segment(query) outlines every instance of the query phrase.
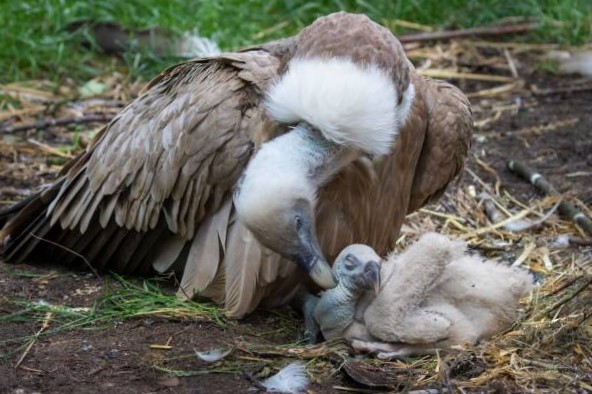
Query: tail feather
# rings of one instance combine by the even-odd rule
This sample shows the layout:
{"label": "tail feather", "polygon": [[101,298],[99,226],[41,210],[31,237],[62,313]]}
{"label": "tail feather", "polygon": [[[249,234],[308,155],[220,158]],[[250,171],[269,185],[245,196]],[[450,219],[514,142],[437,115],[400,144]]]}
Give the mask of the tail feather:
{"label": "tail feather", "polygon": [[8,239],[8,246],[2,254],[7,261],[12,261],[18,263],[23,262],[31,253],[36,246],[45,238],[45,234],[49,231],[50,226],[46,217],[44,216],[39,216],[31,222],[16,235],[14,239]]}
{"label": "tail feather", "polygon": [[33,194],[22,201],[7,208],[0,210],[0,229],[13,217],[17,214],[30,203],[36,198],[38,198],[39,194]]}
{"label": "tail feather", "polygon": [[118,228],[114,222],[110,222],[106,228],[102,229],[92,241],[87,249],[83,251],[82,255],[94,266],[99,270],[102,270],[106,267],[102,266],[97,266],[95,262],[100,254],[106,252],[105,248],[108,248],[108,242],[116,232]]}
{"label": "tail feather", "polygon": [[[130,252],[129,249],[126,253],[125,256],[127,264],[122,272],[126,272],[130,273],[139,271],[141,267],[151,267],[146,262],[151,259],[154,252],[154,248],[157,246],[158,242],[164,235],[168,233],[168,229],[165,221],[161,219],[153,230],[146,233],[135,251]],[[131,257],[133,254],[133,260]]]}
{"label": "tail feather", "polygon": [[76,230],[68,231],[67,239],[64,241],[63,246],[67,248],[62,251],[56,258],[61,260],[64,264],[69,265],[73,264],[76,261],[81,260],[77,253],[73,253],[70,251],[80,251],[80,255],[84,256],[84,252],[98,235],[102,228],[98,225],[87,231],[84,236]]}
{"label": "tail feather", "polygon": [[113,234],[105,244],[100,253],[96,257],[93,262],[93,264],[96,268],[100,270],[104,270],[109,268],[112,256],[114,255],[119,248],[129,232],[127,229],[121,227],[117,227]]}
{"label": "tail feather", "polygon": [[[126,236],[112,255],[112,264],[110,268],[114,271],[124,273],[128,272],[130,265],[130,261],[135,252],[137,252],[141,244],[143,239],[147,237],[145,233],[134,231],[128,231]],[[96,225],[92,227],[100,227]]]}

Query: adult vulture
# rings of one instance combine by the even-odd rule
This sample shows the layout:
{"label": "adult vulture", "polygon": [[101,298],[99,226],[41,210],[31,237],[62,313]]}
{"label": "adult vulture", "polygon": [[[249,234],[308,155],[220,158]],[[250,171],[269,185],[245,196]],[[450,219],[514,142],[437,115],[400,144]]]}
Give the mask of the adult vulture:
{"label": "adult vulture", "polygon": [[288,301],[300,285],[312,285],[306,274],[322,288],[335,285],[326,259],[331,260],[347,245],[358,242],[370,245],[381,255],[393,246],[405,215],[440,196],[447,185],[459,172],[470,145],[472,127],[471,110],[465,95],[447,83],[426,79],[417,74],[394,35],[365,16],[339,12],[318,19],[295,36],[241,51],[193,60],[171,67],[156,78],[98,134],[87,150],[66,165],[56,183],[14,208],[0,233],[1,255],[9,262],[38,259],[81,265],[81,255],[96,268],[124,273],[182,272],[180,294],[187,297],[202,295],[224,305],[229,316],[242,317],[262,302],[273,305]]}

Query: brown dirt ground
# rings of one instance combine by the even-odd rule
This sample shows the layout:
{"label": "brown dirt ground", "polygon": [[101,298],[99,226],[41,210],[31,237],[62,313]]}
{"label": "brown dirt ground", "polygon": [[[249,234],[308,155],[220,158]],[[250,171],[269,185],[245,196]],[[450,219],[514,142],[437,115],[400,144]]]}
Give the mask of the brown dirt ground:
{"label": "brown dirt ground", "polygon": [[[159,367],[188,371],[204,370],[206,365],[193,356],[193,349],[204,350],[219,345],[234,345],[245,342],[267,345],[295,343],[303,339],[299,316],[286,311],[259,311],[243,321],[221,328],[215,324],[183,319],[174,320],[155,317],[137,318],[104,326],[58,332],[40,336],[30,349],[18,369],[15,365],[23,352],[23,340],[40,329],[42,320],[4,323],[0,327],[0,384],[0,392],[17,393],[111,392],[124,393],[231,393],[246,392],[252,386],[243,373],[255,373],[270,365],[277,366],[273,359],[236,351],[231,357],[244,363],[244,371],[236,370],[226,373],[211,373],[188,377],[176,377],[162,371]],[[592,92],[560,93],[537,97],[518,91],[506,99],[506,103],[523,103],[516,113],[507,112],[497,120],[477,130],[474,146],[467,167],[492,185],[496,179],[493,173],[485,171],[477,159],[489,164],[500,178],[502,187],[524,201],[541,198],[530,185],[518,179],[504,168],[507,159],[522,160],[543,172],[560,191],[576,197],[588,205],[592,205]],[[10,302],[16,300],[43,301],[71,306],[91,306],[100,296],[97,279],[88,274],[69,271],[57,266],[10,266],[0,261],[0,316],[17,313],[22,307]],[[359,387],[342,373],[328,374],[310,388],[310,392],[337,393],[335,386]],[[574,80],[532,72],[525,68],[529,75],[526,86],[534,84],[548,88],[560,87]],[[43,181],[46,177],[35,176],[30,179],[16,181],[8,173],[0,178],[3,186],[28,187]],[[477,118],[483,119],[494,114],[494,102],[487,99],[475,99]],[[475,182],[470,174],[465,172],[460,183],[451,189]],[[152,349],[149,345],[168,343],[172,346],[169,350]],[[574,119],[569,126],[553,128],[554,123]],[[476,85],[461,83],[463,89],[476,91]],[[2,154],[0,160],[7,161],[13,158]],[[490,392],[496,390],[496,381],[492,381]],[[111,286],[117,288],[117,282],[110,279]],[[45,163],[37,164],[45,169]]]}

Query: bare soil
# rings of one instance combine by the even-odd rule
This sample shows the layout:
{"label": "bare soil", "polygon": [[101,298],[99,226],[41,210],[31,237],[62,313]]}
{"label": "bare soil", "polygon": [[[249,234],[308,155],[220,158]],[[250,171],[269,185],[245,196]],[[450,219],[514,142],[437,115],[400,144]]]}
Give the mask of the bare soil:
{"label": "bare soil", "polygon": [[[229,321],[229,328],[223,329],[214,323],[193,321],[186,319],[173,320],[154,317],[141,318],[41,336],[31,348],[19,368],[14,368],[24,349],[0,360],[0,392],[19,393],[60,393],[69,392],[100,393],[104,392],[129,393],[171,392],[176,393],[215,393],[246,392],[251,385],[242,373],[255,374],[266,364],[244,361],[244,370],[231,373],[210,373],[197,376],[179,378],[158,370],[158,366],[174,370],[196,371],[209,366],[194,355],[194,350],[205,351],[215,348],[249,342],[260,344],[282,344],[294,342],[295,325],[298,321],[295,315],[279,318],[277,314],[286,315],[289,311],[260,311],[237,324]],[[21,299],[33,301],[44,301],[53,305],[64,305],[89,308],[100,298],[102,289],[97,279],[87,273],[75,273],[58,266],[35,266],[29,265],[9,266],[0,261],[0,293],[4,299],[0,307],[0,314],[5,315],[16,312],[21,308],[8,304],[7,300]],[[41,325],[41,320],[0,325],[0,354],[11,354],[29,336],[38,331]],[[122,285],[106,277],[109,291],[114,291]],[[170,349],[152,349],[151,345],[169,345]],[[18,274],[24,272],[36,277],[32,279]],[[292,325],[286,327],[278,324],[291,321]],[[59,323],[50,321],[50,327]],[[172,286],[167,289],[174,295]]]}
{"label": "bare soil", "polygon": [[[42,316],[36,321],[10,322],[0,326],[0,393],[89,393],[102,392],[125,393],[245,393],[252,385],[245,375],[258,373],[271,366],[274,371],[277,366],[273,357],[265,358],[238,350],[230,357],[244,364],[243,370],[237,369],[224,373],[205,373],[197,376],[177,377],[163,370],[203,371],[211,367],[194,357],[194,349],[204,350],[221,345],[235,345],[245,343],[285,345],[303,340],[300,318],[292,312],[263,310],[237,323],[232,322],[224,329],[215,324],[182,319],[174,320],[151,316],[100,326],[41,335],[28,351],[19,367],[14,367],[25,350],[22,346],[26,338],[34,334],[41,328]],[[561,191],[577,198],[590,207],[592,200],[592,91],[560,93],[537,97],[518,91],[506,102],[523,104],[516,112],[504,112],[499,119],[476,131],[475,142],[466,167],[493,186],[497,176],[484,168],[477,159],[491,166],[499,178],[502,187],[524,201],[541,198],[531,186],[506,170],[505,164],[508,159],[520,160],[538,169]],[[45,301],[53,304],[84,307],[90,306],[99,299],[102,291],[96,278],[86,273],[68,271],[58,266],[8,265],[0,261],[0,315],[16,314],[22,309],[14,300]],[[310,387],[310,392],[328,393],[337,392],[334,386],[360,387],[342,372],[328,374]],[[527,87],[533,84],[550,89],[559,88],[575,80],[565,77],[555,77],[534,72],[527,78]],[[475,99],[477,118],[484,119],[495,114],[495,102],[487,99]],[[30,187],[43,180],[36,177],[32,179],[12,178],[5,173],[0,180],[5,186]],[[476,182],[467,171],[453,188]],[[168,344],[171,349],[154,349],[149,345]],[[493,380],[491,390],[506,386]],[[107,278],[111,288],[120,286],[115,280]],[[553,126],[559,122],[568,122],[566,126]],[[1,160],[12,160],[8,155],[2,155]],[[474,91],[475,85],[462,86]],[[50,320],[49,327],[53,327],[58,323]]]}

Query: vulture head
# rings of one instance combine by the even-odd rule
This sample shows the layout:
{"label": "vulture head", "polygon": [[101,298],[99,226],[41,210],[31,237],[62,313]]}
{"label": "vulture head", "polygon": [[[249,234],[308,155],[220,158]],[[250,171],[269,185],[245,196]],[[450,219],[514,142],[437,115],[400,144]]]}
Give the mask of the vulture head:
{"label": "vulture head", "polygon": [[[236,207],[242,220],[262,244],[293,261],[306,271],[317,284],[324,288],[333,288],[335,284],[331,269],[323,255],[316,235],[314,215],[315,191],[302,172],[297,170],[301,164],[299,155],[285,155],[281,148],[282,144],[268,143],[263,146],[257,155],[258,159],[250,166],[250,170],[240,184],[235,200]],[[277,139],[291,138],[289,134]]]}
{"label": "vulture head", "polygon": [[371,247],[361,244],[354,244],[345,248],[338,256],[334,264],[333,270],[340,286],[352,293],[356,294],[373,289],[376,295],[379,291],[381,278],[380,273],[381,267],[380,263],[382,259],[376,253]]}

